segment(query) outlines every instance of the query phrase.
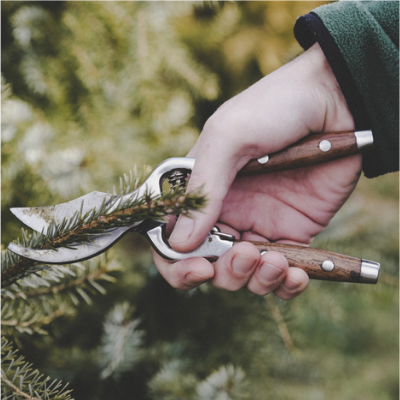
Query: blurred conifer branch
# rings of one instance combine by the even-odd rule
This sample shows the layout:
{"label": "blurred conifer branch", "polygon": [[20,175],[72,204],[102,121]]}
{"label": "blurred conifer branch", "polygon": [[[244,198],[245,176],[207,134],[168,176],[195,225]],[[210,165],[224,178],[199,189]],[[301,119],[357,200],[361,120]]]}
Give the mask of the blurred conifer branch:
{"label": "blurred conifer branch", "polygon": [[265,298],[269,308],[270,308],[273,317],[278,327],[280,335],[287,350],[289,351],[293,350],[294,346],[293,341],[286,323],[282,314],[280,310],[273,297],[267,295]]}
{"label": "blurred conifer branch", "polygon": [[226,365],[228,366],[223,366],[213,373],[197,386],[197,392],[199,400],[226,398],[234,400],[244,399],[248,399],[247,384],[245,374],[241,368],[236,368],[232,365]]}
{"label": "blurred conifer branch", "polygon": [[200,379],[189,372],[190,366],[181,360],[167,361],[160,370],[149,383],[149,388],[154,400],[172,400],[176,399],[177,392],[181,394],[182,398],[197,400],[221,399],[232,400],[241,400],[248,399],[248,382],[245,374],[241,368],[235,367],[230,364],[222,366],[203,379]]}
{"label": "blurred conifer branch", "polygon": [[2,333],[9,336],[19,333],[35,333],[46,334],[45,327],[55,319],[64,316],[72,315],[82,300],[91,305],[91,296],[95,293],[105,294],[106,291],[100,282],[115,282],[115,277],[110,275],[121,269],[119,264],[114,260],[109,260],[107,255],[103,255],[81,263],[77,263],[67,266],[59,265],[43,268],[40,272],[36,272],[18,280],[10,286],[2,289]]}
{"label": "blurred conifer branch", "polygon": [[101,371],[101,378],[104,379],[112,375],[114,378],[118,378],[123,372],[128,371],[139,361],[143,354],[142,346],[144,332],[138,328],[140,321],[131,318],[132,311],[130,304],[126,303],[116,305],[107,315],[104,322],[104,330],[102,338],[102,342],[99,351],[99,356]]}

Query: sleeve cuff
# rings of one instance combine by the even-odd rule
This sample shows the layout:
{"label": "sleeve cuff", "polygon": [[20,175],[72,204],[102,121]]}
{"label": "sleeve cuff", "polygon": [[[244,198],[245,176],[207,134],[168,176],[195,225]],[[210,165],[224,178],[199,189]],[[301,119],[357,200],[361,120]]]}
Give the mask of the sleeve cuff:
{"label": "sleeve cuff", "polygon": [[370,129],[370,125],[367,112],[363,104],[362,99],[350,72],[340,51],[334,40],[320,18],[315,13],[311,13],[298,18],[294,27],[294,33],[296,38],[302,47],[306,50],[315,43],[318,42],[336,78],[353,116],[357,130]]}

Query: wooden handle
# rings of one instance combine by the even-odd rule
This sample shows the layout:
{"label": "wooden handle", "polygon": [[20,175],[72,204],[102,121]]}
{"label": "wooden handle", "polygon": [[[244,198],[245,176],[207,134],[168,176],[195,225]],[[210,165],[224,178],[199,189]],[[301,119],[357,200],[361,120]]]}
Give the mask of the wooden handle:
{"label": "wooden handle", "polygon": [[238,174],[240,176],[245,176],[263,173],[272,172],[303,167],[320,163],[330,161],[357,153],[359,149],[355,132],[351,131],[347,132],[343,132],[314,134],[307,136],[293,145],[269,156],[250,161]]}
{"label": "wooden handle", "polygon": [[336,253],[304,246],[275,243],[261,242],[252,242],[261,252],[268,251],[277,251],[283,254],[287,259],[291,267],[295,267],[303,269],[309,276],[312,279],[346,282],[371,283],[376,283],[378,278],[379,270],[379,264],[374,262]]}

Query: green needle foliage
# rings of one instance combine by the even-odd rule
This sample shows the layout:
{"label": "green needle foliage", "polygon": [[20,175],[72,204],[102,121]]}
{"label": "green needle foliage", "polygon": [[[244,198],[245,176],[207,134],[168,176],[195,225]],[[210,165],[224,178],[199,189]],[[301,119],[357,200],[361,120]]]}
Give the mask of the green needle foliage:
{"label": "green needle foliage", "polygon": [[67,386],[60,381],[54,380],[41,374],[38,370],[34,370],[31,364],[27,363],[23,357],[19,355],[17,351],[13,349],[10,343],[2,337],[1,342],[1,355],[2,359],[1,378],[1,397],[5,400],[15,400],[19,399],[38,400],[46,399],[63,400],[71,399],[71,389],[68,389]]}
{"label": "green needle foliage", "polygon": [[197,391],[199,399],[204,400],[212,398],[213,399],[223,399],[228,397],[226,393],[229,393],[229,398],[236,399],[247,399],[249,394],[246,389],[247,383],[245,379],[245,375],[242,370],[231,365],[227,365],[214,372],[204,381],[198,386]]}
{"label": "green needle foliage", "polygon": [[72,315],[82,300],[91,305],[91,295],[95,293],[106,294],[101,282],[115,282],[114,272],[120,270],[118,263],[107,258],[104,254],[103,256],[81,263],[77,263],[66,266],[39,266],[40,272],[31,273],[23,278],[17,280],[13,284],[2,290],[2,332],[10,336],[17,332],[31,334],[35,333],[46,334],[45,327],[55,319],[64,316]]}
{"label": "green needle foliage", "polygon": [[117,379],[122,373],[130,370],[140,359],[143,354],[141,350],[143,343],[143,331],[138,329],[139,321],[132,318],[132,311],[128,303],[126,303],[116,305],[107,315],[104,322],[104,330],[102,338],[102,345],[100,348],[99,360],[100,358],[102,365],[101,379],[105,379],[112,375]]}
{"label": "green needle foliage", "polygon": [[[58,318],[73,315],[74,310],[82,298],[86,303],[91,304],[90,292],[98,292],[102,294],[106,292],[100,282],[105,280],[114,281],[110,273],[118,269],[114,262],[109,262],[105,256],[83,263],[67,266],[49,266],[14,255],[5,249],[2,259],[2,334],[11,337],[17,333],[46,334],[45,327]],[[131,185],[127,185],[120,196],[114,196],[110,202],[105,202],[97,209],[92,209],[84,215],[78,210],[70,220],[65,219],[60,223],[52,222],[45,236],[37,233],[28,236],[23,230],[22,246],[40,249],[55,249],[62,246],[67,247],[80,246],[96,237],[116,228],[128,226],[146,219],[162,219],[169,215],[183,214],[189,215],[190,211],[198,209],[204,204],[204,198],[196,194],[186,195],[181,188],[153,197],[146,194],[139,198],[137,194],[125,195]],[[105,320],[103,343],[100,350],[102,369],[101,378],[106,378],[112,375],[116,377],[123,372],[131,368],[140,353],[143,333],[137,329],[138,322],[129,320],[128,307],[126,303],[116,307]],[[28,389],[32,399],[33,393],[39,398],[65,398],[63,397],[50,397],[58,393],[59,384],[53,382],[48,388],[37,371],[32,373],[30,364],[25,364],[10,378],[11,365],[2,375],[3,380],[7,387],[5,392],[23,396],[25,385]],[[16,354],[8,351],[6,359],[11,359]],[[18,378],[19,388],[14,384]]]}
{"label": "green needle foliage", "polygon": [[181,191],[167,193],[155,198],[148,195],[138,198],[136,194],[127,198],[121,197],[116,197],[109,203],[104,202],[98,209],[93,209],[85,215],[78,211],[72,219],[68,221],[65,218],[61,224],[52,223],[49,228],[45,238],[45,243],[39,247],[44,248],[72,247],[89,241],[97,236],[107,234],[108,231],[116,228],[130,226],[148,219],[163,220],[166,216],[180,214],[189,215],[190,211],[198,209],[203,206],[205,199],[199,195],[186,195]]}
{"label": "green needle foliage", "polygon": [[290,302],[256,296],[244,290],[232,293],[219,290],[208,284],[185,293],[167,285],[154,266],[146,239],[137,234],[127,235],[108,252],[84,262],[67,265],[44,265],[23,259],[5,249],[16,237],[23,246],[41,248],[73,247],[117,227],[131,224],[146,218],[160,218],[201,208],[204,200],[199,193],[186,197],[182,191],[166,191],[163,198],[126,198],[111,212],[107,205],[53,225],[47,235],[24,232],[9,208],[60,204],[96,190],[106,191],[122,176],[120,187],[109,197],[117,200],[135,190],[150,170],[124,175],[135,166],[155,166],[165,158],[185,156],[195,143],[207,118],[225,101],[297,55],[301,50],[293,37],[293,25],[297,17],[325,2],[287,1],[205,2],[107,1],[2,1],[2,180],[2,398],[19,400],[41,398],[172,400],[262,399],[390,400],[399,398],[398,385],[398,174],[369,181],[363,178],[355,193],[312,246],[382,262],[378,285],[359,285],[312,281],[304,294]]}
{"label": "green needle foliage", "polygon": [[[61,223],[51,222],[45,235],[35,233],[29,236],[23,231],[22,246],[37,249],[55,249],[62,247],[74,249],[91,241],[98,236],[105,235],[111,230],[121,227],[130,226],[148,219],[162,219],[169,215],[175,215],[179,214],[188,215],[192,211],[201,208],[205,202],[205,198],[197,194],[185,195],[181,188],[177,190],[168,192],[157,197],[153,197],[146,194],[139,198],[137,194],[116,196],[109,202],[104,201],[98,209],[94,208],[82,216],[82,211],[77,211],[71,219],[64,218]],[[7,251],[2,264],[2,277],[3,287],[7,286],[20,278],[38,270],[37,262],[20,257],[11,256]]]}

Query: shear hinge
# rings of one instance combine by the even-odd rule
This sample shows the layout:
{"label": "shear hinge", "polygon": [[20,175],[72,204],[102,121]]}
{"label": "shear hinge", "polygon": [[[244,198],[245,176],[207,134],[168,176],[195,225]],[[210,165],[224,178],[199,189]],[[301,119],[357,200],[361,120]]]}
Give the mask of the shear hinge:
{"label": "shear hinge", "polygon": [[183,188],[186,186],[188,178],[190,174],[190,170],[184,169],[175,169],[168,177],[168,181],[172,188],[175,189],[179,187],[179,188]]}

